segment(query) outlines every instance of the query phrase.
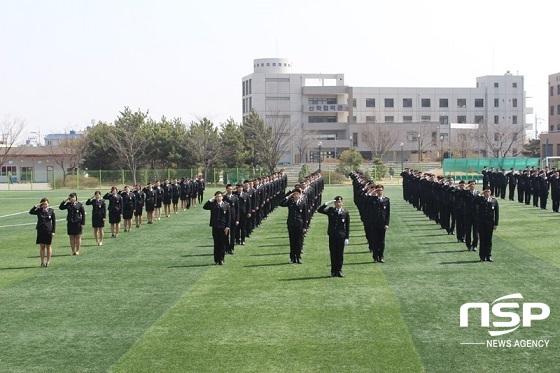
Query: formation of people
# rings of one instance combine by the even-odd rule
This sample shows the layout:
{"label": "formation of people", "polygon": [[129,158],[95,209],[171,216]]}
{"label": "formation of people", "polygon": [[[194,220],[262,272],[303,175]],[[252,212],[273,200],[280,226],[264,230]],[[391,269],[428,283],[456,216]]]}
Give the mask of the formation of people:
{"label": "formation of people", "polygon": [[389,198],[384,195],[384,186],[381,184],[377,184],[372,180],[368,178],[360,171],[355,171],[350,174],[353,185],[353,196],[354,202],[359,212],[364,229],[369,249],[372,254],[374,263],[385,263],[385,244],[386,232],[389,228],[391,207]]}
{"label": "formation of people", "polygon": [[489,168],[485,167],[481,172],[483,179],[483,189],[488,187],[496,198],[506,199],[506,193],[508,198],[511,202],[515,200],[515,193],[517,190],[517,201],[519,202],[546,210],[549,197],[551,198],[553,212],[559,212],[560,202],[560,174],[556,167],[540,169],[534,167],[516,171],[512,168],[507,172],[503,169]]}
{"label": "formation of people", "polygon": [[423,173],[416,170],[411,170],[407,168],[400,174],[403,178],[403,198],[446,231],[448,235],[456,235],[458,243],[465,243],[468,251],[478,252],[480,261],[493,261],[492,252],[492,243],[493,231],[497,229],[499,221],[499,207],[498,200],[492,194],[490,185],[483,185],[482,192],[476,190],[476,180],[462,181],[455,185],[453,178],[447,178],[429,173]]}

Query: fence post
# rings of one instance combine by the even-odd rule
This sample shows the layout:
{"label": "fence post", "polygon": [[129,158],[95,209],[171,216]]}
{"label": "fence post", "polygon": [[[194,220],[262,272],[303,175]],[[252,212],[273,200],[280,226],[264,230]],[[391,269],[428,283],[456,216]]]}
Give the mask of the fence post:
{"label": "fence post", "polygon": [[80,170],[76,169],[76,190],[79,190],[79,171]]}
{"label": "fence post", "polygon": [[236,184],[239,180],[239,169],[240,168],[236,167]]}
{"label": "fence post", "polygon": [[32,169],[31,174],[31,190],[33,190],[34,173],[34,172]]}
{"label": "fence post", "polygon": [[102,171],[100,168],[99,173],[99,188],[101,191],[102,187]]}
{"label": "fence post", "polygon": [[125,181],[124,182],[125,178],[125,170],[123,169],[122,168],[121,173],[122,185],[124,185]]}
{"label": "fence post", "polygon": [[53,176],[53,190],[56,190],[56,181],[54,167],[53,168],[52,174]]}
{"label": "fence post", "polygon": [[328,169],[328,184],[331,185],[331,169],[329,164]]}

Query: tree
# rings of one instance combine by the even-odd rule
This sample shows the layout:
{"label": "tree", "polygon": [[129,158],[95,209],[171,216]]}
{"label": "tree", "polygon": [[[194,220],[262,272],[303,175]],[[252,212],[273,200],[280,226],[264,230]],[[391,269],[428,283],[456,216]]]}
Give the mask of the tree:
{"label": "tree", "polygon": [[66,186],[66,179],[69,174],[77,171],[83,160],[83,156],[86,142],[84,137],[78,137],[72,134],[68,134],[65,138],[61,139],[58,144],[50,145],[46,145],[46,151],[54,160],[56,164],[60,166],[63,172],[63,186]]}
{"label": "tree", "polygon": [[15,146],[18,139],[22,133],[26,123],[22,120],[17,118],[11,119],[7,116],[2,122],[0,129],[0,166],[2,166],[12,157],[20,153],[23,149],[23,148]]}
{"label": "tree", "polygon": [[521,143],[520,139],[523,131],[523,126],[517,126],[515,127],[503,121],[500,123],[494,125],[486,131],[482,132],[482,140],[486,145],[490,155],[496,158],[502,158],[506,157],[513,152],[514,147]]}
{"label": "tree", "polygon": [[219,136],[222,149],[219,160],[229,168],[235,167],[239,165],[244,164],[248,157],[249,153],[245,148],[244,143],[244,134],[239,124],[233,118],[229,118],[226,122],[221,124]]}
{"label": "tree", "polygon": [[83,166],[91,170],[110,170],[117,167],[117,157],[113,148],[111,147],[110,138],[113,127],[104,122],[99,122],[99,123],[86,132],[84,139],[83,158],[84,159]]}
{"label": "tree", "polygon": [[149,162],[152,169],[166,168],[173,167],[177,167],[179,163],[184,163],[184,159],[189,159],[186,156],[186,149],[185,145],[187,133],[186,128],[179,117],[169,121],[164,115],[158,123],[149,117],[146,122],[146,128],[149,139],[149,144],[147,148],[146,158]]}
{"label": "tree", "polygon": [[466,158],[469,153],[476,149],[477,145],[477,134],[478,130],[473,130],[461,129],[453,132],[452,146],[459,154],[460,158]]}
{"label": "tree", "polygon": [[134,113],[126,106],[124,111],[120,112],[114,123],[114,129],[110,132],[109,141],[112,148],[115,152],[121,165],[129,170],[132,174],[134,184],[136,184],[137,176],[136,174],[138,169],[146,160],[146,152],[149,141],[149,133],[146,124],[148,112],[144,113],[139,110]]}
{"label": "tree", "polygon": [[356,169],[360,166],[363,161],[362,155],[354,148],[350,148],[340,153],[339,158],[339,165],[337,168],[337,172],[347,175],[352,171]]}
{"label": "tree", "polygon": [[390,123],[366,123],[359,126],[363,143],[372,153],[372,158],[382,158],[397,142],[400,136],[400,132]]}
{"label": "tree", "polygon": [[188,132],[187,142],[187,146],[191,151],[192,156],[197,165],[202,165],[204,169],[204,178],[206,181],[208,168],[213,165],[217,165],[220,153],[220,142],[218,130],[210,120],[205,117],[197,122],[192,122]]}
{"label": "tree", "polygon": [[309,149],[311,145],[317,137],[318,133],[316,131],[304,130],[300,136],[294,137],[294,146],[297,150],[300,163],[304,163],[308,161],[306,156]]}
{"label": "tree", "polygon": [[252,163],[255,165],[259,163],[266,167],[271,174],[282,157],[292,146],[295,135],[295,125],[289,121],[289,116],[280,115],[277,111],[268,117],[266,121],[254,110],[245,119],[242,128]]}
{"label": "tree", "polygon": [[540,139],[530,139],[523,145],[523,149],[522,154],[527,157],[540,158]]}

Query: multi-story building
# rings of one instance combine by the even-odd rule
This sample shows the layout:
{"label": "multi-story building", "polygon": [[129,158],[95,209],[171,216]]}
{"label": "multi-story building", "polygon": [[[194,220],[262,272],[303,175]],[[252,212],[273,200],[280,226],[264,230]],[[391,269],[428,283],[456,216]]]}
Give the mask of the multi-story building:
{"label": "multi-story building", "polygon": [[362,87],[353,87],[345,84],[344,74],[292,74],[292,62],[288,59],[278,58],[254,59],[254,72],[242,78],[243,117],[255,110],[270,124],[289,120],[302,138],[310,139],[307,151],[303,152],[295,146],[281,160],[287,162],[314,161],[317,157],[319,146],[322,158],[336,157],[343,150],[354,147],[369,159],[383,153],[384,159],[398,161],[404,158],[411,161],[423,159],[436,159],[445,154],[458,157],[471,155],[490,156],[514,156],[520,153],[525,135],[525,97],[523,76],[513,75],[508,72],[504,75],[483,76],[476,79],[476,86],[469,88]]}
{"label": "multi-story building", "polygon": [[560,156],[560,73],[549,75],[549,88],[548,86],[549,96],[548,131],[541,132],[540,136],[541,152],[541,157],[542,159],[553,156]]}

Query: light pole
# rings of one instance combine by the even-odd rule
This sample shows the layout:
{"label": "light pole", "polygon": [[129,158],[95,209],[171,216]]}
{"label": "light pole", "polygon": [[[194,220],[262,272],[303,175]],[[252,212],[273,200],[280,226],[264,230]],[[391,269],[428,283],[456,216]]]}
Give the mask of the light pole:
{"label": "light pole", "polygon": [[321,170],[321,155],[322,143],[320,140],[318,143],[319,162],[319,170]]}
{"label": "light pole", "polygon": [[422,157],[421,140],[421,134],[418,134],[418,148],[419,160],[420,164],[422,161]]}
{"label": "light pole", "polygon": [[404,150],[403,152],[404,143],[402,142],[400,143],[401,151],[401,172],[405,171],[404,170]]}
{"label": "light pole", "polygon": [[442,135],[440,135],[440,147],[441,161],[442,169],[443,167],[443,162],[444,158],[443,149],[443,142],[444,136]]}

